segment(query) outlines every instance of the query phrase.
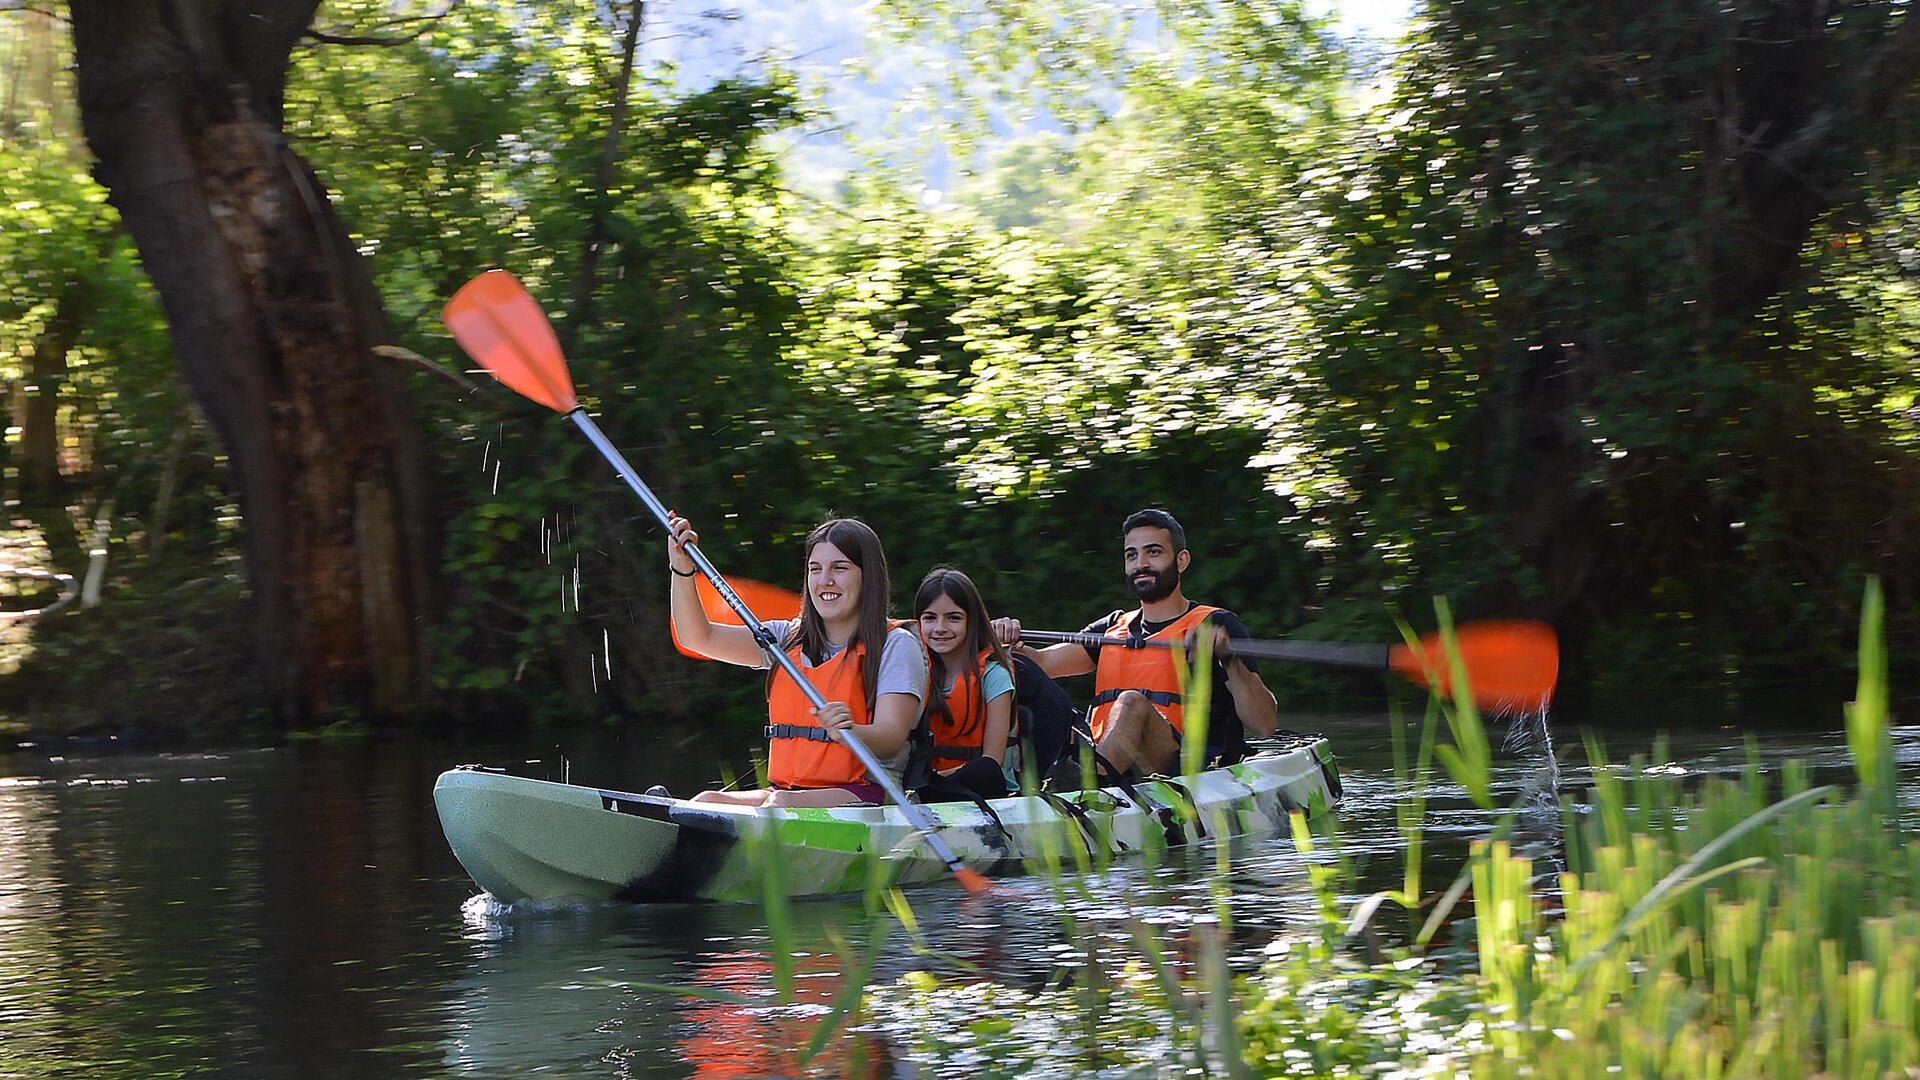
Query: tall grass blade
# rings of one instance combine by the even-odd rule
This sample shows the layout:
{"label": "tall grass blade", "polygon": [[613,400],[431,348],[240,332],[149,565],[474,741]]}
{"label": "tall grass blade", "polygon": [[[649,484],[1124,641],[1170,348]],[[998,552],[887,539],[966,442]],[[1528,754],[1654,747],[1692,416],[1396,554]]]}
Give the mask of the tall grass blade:
{"label": "tall grass blade", "polygon": [[1879,578],[1873,577],[1867,580],[1862,604],[1858,653],[1858,677],[1855,699],[1844,708],[1848,743],[1861,787],[1882,813],[1892,811],[1895,774],[1888,716],[1887,655],[1883,632],[1884,604]]}
{"label": "tall grass blade", "polygon": [[753,855],[761,871],[762,891],[777,1000],[782,1004],[791,1004],[794,994],[794,939],[790,897],[786,882],[786,866],[778,840],[779,823],[770,816],[755,816],[754,827],[743,831],[751,840]]}
{"label": "tall grass blade", "polygon": [[[1459,649],[1450,608],[1443,596],[1433,602],[1449,673],[1446,681],[1452,692],[1451,709],[1441,705],[1452,737],[1452,745],[1437,745],[1434,752],[1477,807],[1491,811],[1497,807],[1491,791],[1491,750],[1481,718],[1474,704],[1467,669]],[[1419,637],[1407,623],[1401,622],[1400,627],[1408,648],[1420,654],[1423,650]],[[1434,686],[1443,682],[1431,672],[1427,675]]]}
{"label": "tall grass blade", "polygon": [[888,937],[888,925],[884,919],[873,919],[871,923],[871,935],[863,955],[853,964],[826,1015],[822,1017],[805,1046],[799,1050],[798,1062],[803,1066],[822,1051],[846,1019],[861,1006],[867,984]]}

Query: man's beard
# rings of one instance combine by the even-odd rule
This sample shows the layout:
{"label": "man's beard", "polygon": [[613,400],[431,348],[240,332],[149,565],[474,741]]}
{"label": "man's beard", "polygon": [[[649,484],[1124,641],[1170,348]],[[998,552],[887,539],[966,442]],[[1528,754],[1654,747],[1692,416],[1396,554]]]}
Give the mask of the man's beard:
{"label": "man's beard", "polygon": [[1154,573],[1150,580],[1143,580],[1137,576],[1129,576],[1127,580],[1129,588],[1138,599],[1146,603],[1153,603],[1169,597],[1179,586],[1180,576],[1176,568],[1170,566],[1164,570]]}

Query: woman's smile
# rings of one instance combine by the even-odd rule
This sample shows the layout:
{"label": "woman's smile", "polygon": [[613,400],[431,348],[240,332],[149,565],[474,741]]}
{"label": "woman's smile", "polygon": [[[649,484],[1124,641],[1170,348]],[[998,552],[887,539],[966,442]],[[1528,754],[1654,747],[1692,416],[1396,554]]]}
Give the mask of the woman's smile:
{"label": "woman's smile", "polygon": [[850,617],[857,614],[862,571],[832,542],[820,542],[810,553],[807,566],[807,585],[815,606],[823,619],[832,620],[838,617]]}

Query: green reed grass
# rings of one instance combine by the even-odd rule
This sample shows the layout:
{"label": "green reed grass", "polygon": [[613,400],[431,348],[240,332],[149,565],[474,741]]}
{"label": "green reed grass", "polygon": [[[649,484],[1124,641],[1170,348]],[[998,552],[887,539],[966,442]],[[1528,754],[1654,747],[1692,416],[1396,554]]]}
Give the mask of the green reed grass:
{"label": "green reed grass", "polygon": [[[1190,927],[1187,957],[1177,960],[1151,922],[1129,917],[1124,940],[1081,923],[1072,912],[1129,899],[1092,893],[1088,875],[1100,871],[1074,836],[1062,834],[1039,866],[1080,963],[1063,989],[1018,991],[942,965],[876,988],[830,1021],[868,1014],[897,1034],[923,1076],[1162,1075],[1257,1076],[1860,1078],[1920,1075],[1920,849],[1897,801],[1879,584],[1870,581],[1862,607],[1859,686],[1844,715],[1855,788],[1816,785],[1803,764],[1764,764],[1752,744],[1743,770],[1703,781],[1647,764],[1667,760],[1664,747],[1615,767],[1597,738],[1587,736],[1590,787],[1560,794],[1561,849],[1527,850],[1515,840],[1519,806],[1500,810],[1492,784],[1492,751],[1455,651],[1448,651],[1454,694],[1429,704],[1413,746],[1395,715],[1395,777],[1417,794],[1436,776],[1435,761],[1481,806],[1498,811],[1491,835],[1472,844],[1460,876],[1435,898],[1422,894],[1425,796],[1396,803],[1407,856],[1400,888],[1351,904],[1353,874],[1333,823],[1295,818],[1291,840],[1304,859],[1317,914],[1310,932],[1282,935],[1257,974],[1234,974],[1225,957],[1232,883],[1224,844],[1208,885],[1213,917]],[[920,926],[898,892],[892,917],[917,935]],[[1435,606],[1443,632],[1452,622],[1444,603]]]}
{"label": "green reed grass", "polygon": [[1859,785],[1853,793],[1813,785],[1804,766],[1763,769],[1755,753],[1738,776],[1693,786],[1635,763],[1613,770],[1595,739],[1588,742],[1595,783],[1565,838],[1568,866],[1553,894],[1563,913],[1544,928],[1530,907],[1537,899],[1532,862],[1495,843],[1473,848],[1477,967],[1456,1007],[1479,1020],[1477,1044],[1465,1049],[1473,1074],[1484,1076],[1567,1076],[1879,1077],[1920,1066],[1920,905],[1920,863],[1906,825],[1896,815],[1878,584],[1869,584],[1863,609],[1860,686],[1846,718]]}

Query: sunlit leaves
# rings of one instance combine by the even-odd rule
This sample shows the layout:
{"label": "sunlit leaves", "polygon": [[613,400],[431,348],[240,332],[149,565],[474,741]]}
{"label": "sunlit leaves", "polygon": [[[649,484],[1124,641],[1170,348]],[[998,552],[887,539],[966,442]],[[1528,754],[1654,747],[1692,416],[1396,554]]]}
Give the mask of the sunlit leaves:
{"label": "sunlit leaves", "polygon": [[[159,472],[163,450],[186,418],[158,304],[103,189],[93,181],[73,95],[70,47],[64,26],[37,13],[0,11],[0,64],[10,87],[0,119],[0,371],[15,379],[32,370],[39,349],[64,349],[61,357],[38,357],[42,370],[65,370],[59,387],[35,388],[59,395],[65,445],[74,449],[67,468],[113,474],[132,484],[151,482]],[[146,507],[126,506],[122,512],[138,513]]]}

